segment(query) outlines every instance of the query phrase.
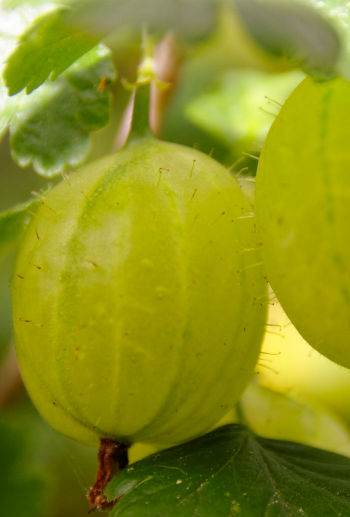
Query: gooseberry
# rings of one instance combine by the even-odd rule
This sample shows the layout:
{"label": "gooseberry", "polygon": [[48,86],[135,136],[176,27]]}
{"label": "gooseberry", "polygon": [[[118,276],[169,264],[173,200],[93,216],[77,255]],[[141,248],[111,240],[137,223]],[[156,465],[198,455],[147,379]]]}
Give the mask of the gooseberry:
{"label": "gooseberry", "polygon": [[13,284],[13,308],[16,349],[24,381],[37,408],[53,427],[76,440],[93,444],[104,438],[127,444],[138,442],[175,444],[200,434],[211,428],[237,401],[252,375],[259,353],[265,318],[265,285],[259,253],[259,241],[251,206],[229,172],[211,158],[195,150],[148,137],[129,144],[123,149],[86,166],[70,175],[48,193],[27,229],[18,255]]}
{"label": "gooseberry", "polygon": [[350,111],[350,81],[340,78],[320,83],[308,77],[296,89],[284,104],[267,137],[259,163],[256,185],[256,202],[257,218],[261,226],[267,275],[272,287],[288,316],[300,333],[309,344],[325,356],[343,366],[350,368],[350,347],[349,343],[350,327],[350,235],[349,231],[350,211],[349,197],[350,181],[350,156],[348,151],[350,128],[347,122]]}

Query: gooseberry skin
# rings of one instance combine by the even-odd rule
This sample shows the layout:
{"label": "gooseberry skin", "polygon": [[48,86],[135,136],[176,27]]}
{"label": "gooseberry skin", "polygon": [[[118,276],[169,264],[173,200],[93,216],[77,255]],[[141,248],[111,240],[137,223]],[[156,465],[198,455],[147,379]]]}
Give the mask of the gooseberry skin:
{"label": "gooseberry skin", "polygon": [[350,82],[340,78],[320,83],[308,78],[301,83],[287,100],[273,124],[265,142],[259,163],[256,184],[256,214],[261,228],[267,274],[272,287],[289,318],[306,341],[319,352],[340,365],[350,368],[350,233],[349,229],[350,217],[349,191],[350,187],[350,156],[348,150],[350,138],[350,127],[348,123],[350,112]]}
{"label": "gooseberry skin", "polygon": [[138,441],[170,444],[187,440],[208,430],[233,406],[250,379],[259,353],[265,318],[265,288],[251,207],[229,172],[208,156],[189,148],[146,138],[81,169],[50,191],[30,223],[19,252],[13,280],[13,314],[17,355],[26,387],[40,412],[54,428],[81,442],[94,444],[103,436],[127,443]]}

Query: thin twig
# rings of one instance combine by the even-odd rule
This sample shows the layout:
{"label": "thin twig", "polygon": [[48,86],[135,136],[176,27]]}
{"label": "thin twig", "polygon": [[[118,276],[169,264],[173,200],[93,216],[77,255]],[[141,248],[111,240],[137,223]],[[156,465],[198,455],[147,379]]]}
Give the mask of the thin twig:
{"label": "thin twig", "polygon": [[109,500],[105,494],[104,491],[109,482],[114,476],[128,465],[128,459],[127,446],[114,440],[106,439],[101,439],[98,454],[98,469],[95,483],[88,493],[88,498],[91,508],[90,513],[96,510],[105,510],[110,509],[119,501],[120,497],[115,499]]}
{"label": "thin twig", "polygon": [[0,372],[0,407],[9,404],[16,398],[20,391],[22,387],[22,381],[18,366],[17,360],[14,348],[12,344],[6,356],[1,365]]}

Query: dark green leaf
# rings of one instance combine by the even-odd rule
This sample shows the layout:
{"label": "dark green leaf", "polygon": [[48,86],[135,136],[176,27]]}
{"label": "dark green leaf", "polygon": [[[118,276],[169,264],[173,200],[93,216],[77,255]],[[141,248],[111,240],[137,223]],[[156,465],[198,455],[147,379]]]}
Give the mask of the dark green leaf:
{"label": "dark green leaf", "polygon": [[259,45],[272,54],[283,56],[295,63],[300,63],[310,72],[318,75],[325,76],[334,74],[340,53],[340,41],[337,33],[333,26],[314,9],[294,2],[288,3],[284,2],[278,3],[270,0],[263,2],[256,0],[231,0],[242,20]]}
{"label": "dark green leaf", "polygon": [[8,251],[11,247],[15,245],[22,234],[32,214],[36,209],[40,201],[36,199],[33,199],[25,203],[17,206],[5,212],[0,213],[0,257]]}
{"label": "dark green leaf", "polygon": [[35,21],[20,39],[20,43],[11,56],[5,69],[4,76],[10,95],[14,94],[25,88],[28,93],[38,87],[49,77],[53,80],[58,76],[80,57],[96,45],[97,39],[75,27],[66,23],[71,11],[65,8],[55,10],[43,15]]}
{"label": "dark green leaf", "polygon": [[25,444],[22,435],[0,420],[0,486],[1,514],[5,517],[39,517],[44,515],[43,503],[44,491],[45,485],[41,477],[36,474],[27,471],[25,463]]}
{"label": "dark green leaf", "polygon": [[115,79],[115,71],[110,52],[104,45],[98,45],[85,54],[54,82],[47,82],[30,95],[22,96],[17,111],[13,116],[10,124],[11,144],[13,155],[20,166],[26,166],[32,163],[35,170],[44,176],[53,176],[65,170],[69,167],[77,167],[86,157],[90,146],[89,133],[98,129],[107,124],[110,114],[110,95],[108,84]]}
{"label": "dark green leaf", "polygon": [[300,517],[333,517],[350,515],[350,459],[338,455],[295,443],[261,438],[253,434],[249,429],[239,425],[229,425],[191,442],[156,454],[131,466],[112,480],[108,492],[111,497],[123,496],[111,512],[113,517],[225,517],[239,516],[250,517]]}

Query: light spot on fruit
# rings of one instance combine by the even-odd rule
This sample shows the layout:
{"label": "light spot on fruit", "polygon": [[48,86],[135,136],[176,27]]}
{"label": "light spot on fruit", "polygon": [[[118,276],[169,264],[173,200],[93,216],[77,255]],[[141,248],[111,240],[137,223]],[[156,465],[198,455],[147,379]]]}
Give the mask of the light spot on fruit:
{"label": "light spot on fruit", "polygon": [[155,289],[156,294],[159,299],[163,299],[167,293],[167,288],[163,286],[157,286]]}
{"label": "light spot on fruit", "polygon": [[280,247],[288,247],[293,241],[295,236],[295,232],[292,230],[291,230],[284,239],[280,241]]}
{"label": "light spot on fruit", "polygon": [[253,212],[251,213],[240,216],[237,217],[236,220],[245,219],[250,219],[255,217],[255,215]]}

